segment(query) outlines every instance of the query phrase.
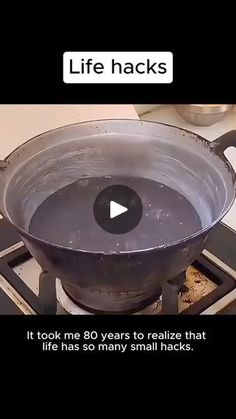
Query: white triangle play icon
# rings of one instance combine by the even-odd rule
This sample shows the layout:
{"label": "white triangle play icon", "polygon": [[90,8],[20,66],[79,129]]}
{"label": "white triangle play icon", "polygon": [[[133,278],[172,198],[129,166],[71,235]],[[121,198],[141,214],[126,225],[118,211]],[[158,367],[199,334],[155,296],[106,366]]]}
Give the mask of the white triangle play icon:
{"label": "white triangle play icon", "polygon": [[128,211],[128,208],[125,207],[119,204],[114,201],[110,201],[110,217],[111,219],[116,217]]}

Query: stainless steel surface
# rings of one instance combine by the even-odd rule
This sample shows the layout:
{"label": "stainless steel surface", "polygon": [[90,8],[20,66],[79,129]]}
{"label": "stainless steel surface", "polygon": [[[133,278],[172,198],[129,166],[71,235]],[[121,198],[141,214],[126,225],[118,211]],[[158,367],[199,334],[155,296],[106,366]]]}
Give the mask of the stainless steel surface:
{"label": "stainless steel surface", "polygon": [[177,105],[175,108],[179,115],[188,122],[194,125],[201,126],[209,126],[214,124],[223,119],[231,110],[233,106],[231,105]]}

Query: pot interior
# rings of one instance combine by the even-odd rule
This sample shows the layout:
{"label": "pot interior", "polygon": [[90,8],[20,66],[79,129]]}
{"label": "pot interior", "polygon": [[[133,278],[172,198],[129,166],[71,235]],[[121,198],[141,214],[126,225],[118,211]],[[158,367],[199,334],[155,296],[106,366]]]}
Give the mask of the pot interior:
{"label": "pot interior", "polygon": [[[162,211],[162,200],[158,199],[161,185],[172,190],[171,211],[169,215],[173,220],[178,194],[189,202],[201,222],[193,227],[191,215],[182,214],[185,231],[181,236],[177,231],[173,238],[164,238],[160,241],[146,234],[145,239],[133,242],[131,233],[127,233],[125,246],[117,251],[141,250],[158,246],[162,247],[184,239],[209,227],[222,217],[232,204],[234,197],[234,187],[231,172],[225,161],[214,154],[206,142],[202,141],[196,136],[180,129],[159,124],[140,121],[100,121],[92,123],[82,124],[66,127],[46,133],[24,144],[10,156],[7,170],[3,173],[0,198],[3,214],[18,227],[28,233],[33,215],[41,204],[56,192],[69,185],[80,182],[80,186],[94,179],[106,179],[91,198],[91,205],[101,188],[113,183],[125,183],[134,188],[143,201],[143,216],[151,211]],[[84,232],[93,236],[87,246],[83,246],[83,239],[80,244],[60,242],[50,237],[38,237],[57,245],[95,251],[104,251],[99,228],[94,226],[91,231],[88,229],[92,219],[87,218],[88,225]],[[105,251],[115,247],[117,238],[110,235],[108,239],[111,245]],[[159,185],[159,189],[154,187],[150,195],[148,189],[151,181]],[[140,228],[139,234],[145,234],[145,223]],[[70,217],[66,212],[64,218],[65,225]],[[163,222],[163,217],[156,218],[156,224]],[[73,192],[75,199],[77,193],[75,188]],[[96,227],[98,238],[96,242]],[[177,196],[173,198],[175,191]]]}

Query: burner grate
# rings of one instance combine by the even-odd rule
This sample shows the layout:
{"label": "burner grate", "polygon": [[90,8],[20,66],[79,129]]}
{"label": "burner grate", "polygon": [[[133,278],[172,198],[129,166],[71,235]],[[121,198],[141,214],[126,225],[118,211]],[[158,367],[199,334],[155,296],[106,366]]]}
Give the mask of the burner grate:
{"label": "burner grate", "polygon": [[[40,274],[39,293],[39,297],[30,289],[20,276],[15,273],[13,269],[17,265],[22,264],[32,258],[32,257],[24,245],[21,245],[20,247],[4,255],[0,260],[0,273],[20,295],[32,308],[38,314],[56,314],[56,294],[55,279],[47,273]],[[205,256],[200,256],[197,261],[192,264],[218,286],[215,289],[205,296],[180,313],[181,315],[192,314],[199,314],[218,300],[235,288],[236,283],[235,280]],[[162,301],[163,306],[161,314],[178,314],[178,297],[179,293],[182,289],[185,278],[184,273],[182,275],[166,283],[163,288]]]}
{"label": "burner grate", "polygon": [[0,273],[18,293],[28,304],[37,314],[44,314],[45,312],[43,301],[40,301],[39,297],[30,289],[20,276],[15,273],[13,269],[17,264],[22,264],[32,258],[32,257],[24,245],[8,253],[0,259]]}

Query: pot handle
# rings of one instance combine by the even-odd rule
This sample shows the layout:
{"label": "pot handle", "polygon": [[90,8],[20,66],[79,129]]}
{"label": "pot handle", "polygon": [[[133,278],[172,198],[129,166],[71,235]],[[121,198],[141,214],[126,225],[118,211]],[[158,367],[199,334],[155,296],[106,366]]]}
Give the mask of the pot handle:
{"label": "pot handle", "polygon": [[210,143],[210,144],[214,151],[218,154],[224,154],[224,152],[227,148],[231,146],[235,146],[236,148],[236,130],[231,130]]}

